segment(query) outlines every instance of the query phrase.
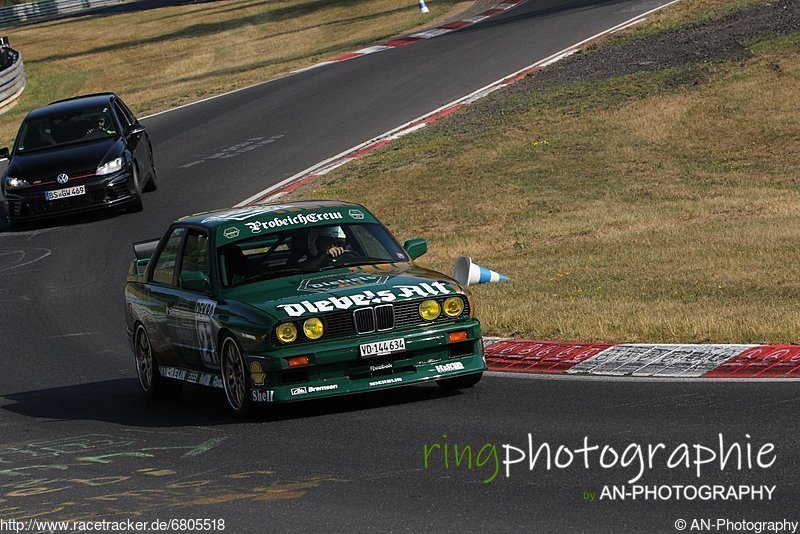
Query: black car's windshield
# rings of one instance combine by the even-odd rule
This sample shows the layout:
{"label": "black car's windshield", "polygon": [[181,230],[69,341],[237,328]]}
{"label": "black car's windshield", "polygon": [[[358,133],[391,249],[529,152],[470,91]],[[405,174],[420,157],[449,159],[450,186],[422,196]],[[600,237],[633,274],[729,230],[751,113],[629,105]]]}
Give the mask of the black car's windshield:
{"label": "black car's windshield", "polygon": [[29,153],[34,151],[48,149],[75,143],[106,138],[118,135],[116,125],[108,108],[96,108],[28,120],[22,124],[17,140],[16,153]]}
{"label": "black car's windshield", "polygon": [[376,223],[344,224],[298,229],[259,235],[218,248],[218,262],[221,284],[226,288],[257,281],[299,273],[314,272],[341,267],[379,263],[408,261],[407,255],[383,226]]}

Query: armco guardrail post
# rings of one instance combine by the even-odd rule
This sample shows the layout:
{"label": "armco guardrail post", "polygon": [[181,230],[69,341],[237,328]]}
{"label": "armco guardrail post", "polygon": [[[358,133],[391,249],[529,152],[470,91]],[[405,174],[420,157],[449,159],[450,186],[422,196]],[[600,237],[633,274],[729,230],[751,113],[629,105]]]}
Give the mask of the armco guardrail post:
{"label": "armco guardrail post", "polygon": [[10,47],[7,37],[0,37],[0,113],[5,112],[16,104],[24,89],[26,84],[22,55],[20,52]]}

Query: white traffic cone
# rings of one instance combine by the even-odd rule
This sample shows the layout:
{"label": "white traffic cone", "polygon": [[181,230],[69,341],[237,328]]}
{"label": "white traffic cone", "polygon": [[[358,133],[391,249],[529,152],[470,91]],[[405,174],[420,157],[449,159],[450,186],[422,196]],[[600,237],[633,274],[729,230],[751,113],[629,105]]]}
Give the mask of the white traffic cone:
{"label": "white traffic cone", "polygon": [[424,0],[419,0],[418,7],[419,5],[419,11],[421,14],[425,14],[429,12],[429,10],[427,6],[426,5]]}
{"label": "white traffic cone", "polygon": [[470,257],[459,256],[456,260],[453,278],[462,284],[468,286],[474,284],[478,284],[490,282],[497,282],[509,280],[507,276],[473,263]]}

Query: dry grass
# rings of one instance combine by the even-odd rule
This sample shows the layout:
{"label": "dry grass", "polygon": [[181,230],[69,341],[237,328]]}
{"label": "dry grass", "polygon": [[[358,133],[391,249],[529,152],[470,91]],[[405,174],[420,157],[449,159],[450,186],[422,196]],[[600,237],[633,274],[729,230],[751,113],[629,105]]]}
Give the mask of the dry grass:
{"label": "dry grass", "polygon": [[29,110],[51,101],[84,93],[114,91],[121,95],[138,114],[145,114],[264,80],[399,33],[439,16],[456,4],[456,0],[440,0],[431,3],[429,15],[421,16],[415,4],[406,0],[229,0],[155,9],[110,16],[88,16],[44,23],[9,30],[10,43],[24,55],[28,86],[19,104],[9,112],[0,116],[0,141],[11,142],[21,119]]}
{"label": "dry grass", "polygon": [[[477,286],[474,290],[486,334],[569,340],[692,342],[798,342],[800,279],[797,252],[800,247],[800,121],[796,106],[800,87],[800,38],[796,36],[758,44],[755,57],[744,64],[717,64],[709,74],[692,67],[514,96],[506,101],[499,95],[448,121],[398,141],[372,157],[343,168],[295,195],[361,201],[384,220],[399,238],[428,237],[430,252],[421,263],[449,273],[455,255],[470,255],[478,263],[512,276],[512,283]],[[674,86],[676,78],[700,80],[699,85]]]}

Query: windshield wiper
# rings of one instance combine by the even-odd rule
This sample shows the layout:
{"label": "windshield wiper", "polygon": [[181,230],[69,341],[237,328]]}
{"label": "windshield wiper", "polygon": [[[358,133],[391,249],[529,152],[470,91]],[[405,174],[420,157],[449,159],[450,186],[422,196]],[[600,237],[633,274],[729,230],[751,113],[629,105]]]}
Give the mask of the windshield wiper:
{"label": "windshield wiper", "polygon": [[247,277],[241,280],[235,285],[238,286],[253,282],[260,281],[293,274],[307,273],[310,272],[304,269],[295,268],[291,269],[287,269],[276,271],[265,272]]}

